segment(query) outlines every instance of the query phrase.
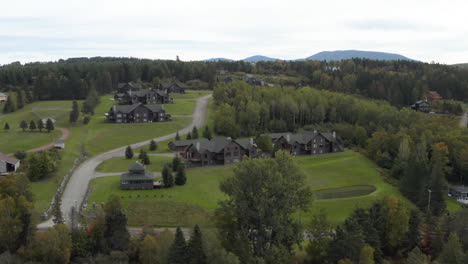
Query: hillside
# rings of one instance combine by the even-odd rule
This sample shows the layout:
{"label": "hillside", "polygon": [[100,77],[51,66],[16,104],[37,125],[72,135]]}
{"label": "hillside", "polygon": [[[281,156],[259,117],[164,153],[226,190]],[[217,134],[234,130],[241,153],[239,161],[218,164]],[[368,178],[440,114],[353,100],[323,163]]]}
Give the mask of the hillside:
{"label": "hillside", "polygon": [[248,62],[252,62],[267,61],[276,61],[280,59],[268,57],[260,55],[256,55],[254,56],[253,56],[243,59],[243,61]]}
{"label": "hillside", "polygon": [[413,60],[407,57],[397,54],[381,52],[366,51],[352,50],[339,50],[337,51],[326,51],[320,52],[309,57],[305,58],[305,60],[329,61],[337,61],[350,59],[355,58],[362,58],[374,60],[383,60],[387,61],[394,60]]}
{"label": "hillside", "polygon": [[452,66],[456,66],[456,67],[468,69],[468,63],[461,63],[459,64],[455,64]]}

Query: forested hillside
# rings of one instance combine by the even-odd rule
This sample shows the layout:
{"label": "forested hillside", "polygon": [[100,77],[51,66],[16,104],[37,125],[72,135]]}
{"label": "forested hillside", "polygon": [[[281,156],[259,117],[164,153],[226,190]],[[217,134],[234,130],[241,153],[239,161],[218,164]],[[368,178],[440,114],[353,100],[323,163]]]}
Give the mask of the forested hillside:
{"label": "forested hillside", "polygon": [[282,61],[250,63],[242,61],[190,62],[125,58],[97,58],[77,58],[45,63],[31,63],[24,65],[14,63],[0,67],[0,91],[7,91],[19,89],[33,91],[34,97],[40,100],[75,99],[82,99],[88,94],[88,90],[93,88],[101,94],[111,92],[118,82],[138,81],[154,85],[165,79],[175,79],[182,82],[197,81],[204,87],[211,89],[215,86],[216,71],[222,69],[232,73],[239,72],[250,74],[278,76],[286,76],[281,83],[285,86],[289,85],[293,86],[296,84],[286,77],[299,77],[305,84],[317,88],[385,100],[396,106],[407,106],[412,104],[416,101],[425,98],[427,91],[436,91],[445,98],[466,101],[468,97],[468,69],[464,69],[446,65],[432,64],[410,61],[375,61],[363,59],[355,59],[335,62],[297,61],[290,62]]}

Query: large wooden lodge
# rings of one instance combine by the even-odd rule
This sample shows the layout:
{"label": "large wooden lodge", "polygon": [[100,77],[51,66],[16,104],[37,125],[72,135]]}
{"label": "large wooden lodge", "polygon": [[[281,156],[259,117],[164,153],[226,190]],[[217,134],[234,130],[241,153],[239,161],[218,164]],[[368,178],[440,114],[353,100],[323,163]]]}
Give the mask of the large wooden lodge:
{"label": "large wooden lodge", "polygon": [[[210,140],[204,138],[200,139],[182,140],[173,141],[168,144],[169,149],[175,152],[185,160],[188,166],[222,165],[231,164],[239,162],[245,157],[250,157],[255,158],[261,156],[257,150],[257,146],[253,138],[247,139],[235,139],[220,137],[216,137]],[[343,148],[341,144],[336,138],[336,133],[322,133],[315,131],[306,131],[299,133],[279,133],[269,134],[272,139],[273,149],[281,149],[295,155],[316,155],[329,153],[342,152]]]}

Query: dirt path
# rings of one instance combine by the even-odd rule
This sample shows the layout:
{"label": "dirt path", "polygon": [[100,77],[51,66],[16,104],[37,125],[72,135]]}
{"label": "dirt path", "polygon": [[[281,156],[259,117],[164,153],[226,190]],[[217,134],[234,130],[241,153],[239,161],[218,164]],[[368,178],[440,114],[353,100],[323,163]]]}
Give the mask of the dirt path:
{"label": "dirt path", "polygon": [[[48,149],[53,147],[54,145],[53,141],[52,143],[47,144],[39,147],[28,150],[25,152],[35,152]],[[68,129],[64,128],[57,128],[62,131],[62,136],[58,139],[61,140],[66,140],[68,139],[70,135],[70,131]]]}
{"label": "dirt path", "polygon": [[[66,222],[68,221],[71,208],[80,206],[84,199],[90,182],[95,176],[95,170],[97,166],[106,160],[117,157],[123,157],[126,146],[122,146],[113,150],[102,153],[92,157],[84,162],[75,170],[68,183],[63,194],[61,207],[62,213]],[[179,131],[179,135],[187,134],[192,131],[194,126],[201,127],[205,124],[210,94],[197,99],[196,105],[192,117],[192,123]],[[153,139],[156,142],[160,142],[175,138],[176,132]],[[38,225],[39,230],[40,229],[51,227],[55,224],[53,222],[51,219]],[[149,144],[149,140],[148,140],[130,145],[134,149],[139,148]]]}

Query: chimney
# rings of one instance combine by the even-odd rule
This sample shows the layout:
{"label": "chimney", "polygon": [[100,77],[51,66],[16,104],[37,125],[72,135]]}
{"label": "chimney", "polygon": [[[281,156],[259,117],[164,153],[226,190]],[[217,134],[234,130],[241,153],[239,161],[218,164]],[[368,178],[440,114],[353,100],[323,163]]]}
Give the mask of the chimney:
{"label": "chimney", "polygon": [[200,143],[198,140],[196,143],[196,148],[198,152],[200,149]]}
{"label": "chimney", "polygon": [[289,132],[286,136],[286,139],[289,144],[290,139],[290,135]]}
{"label": "chimney", "polygon": [[336,132],[334,130],[332,133],[334,139],[336,139]]}

